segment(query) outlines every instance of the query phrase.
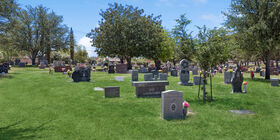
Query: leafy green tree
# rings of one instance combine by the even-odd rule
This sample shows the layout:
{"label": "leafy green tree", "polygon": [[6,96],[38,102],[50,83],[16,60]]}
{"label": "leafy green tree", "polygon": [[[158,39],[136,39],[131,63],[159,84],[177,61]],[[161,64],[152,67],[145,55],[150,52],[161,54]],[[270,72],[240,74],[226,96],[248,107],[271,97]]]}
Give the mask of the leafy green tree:
{"label": "leafy green tree", "polygon": [[221,28],[219,29],[215,28],[211,30],[209,29],[204,25],[203,27],[198,27],[199,30],[198,37],[196,44],[196,52],[197,52],[195,56],[200,66],[203,70],[204,79],[203,86],[203,101],[207,100],[206,99],[205,85],[206,81],[206,75],[210,75],[211,96],[210,99],[212,102],[212,81],[210,73],[211,69],[212,68],[227,61],[230,56],[231,49],[229,39],[228,33],[225,29]]}
{"label": "leafy green tree", "polygon": [[157,46],[161,43],[162,38],[156,37],[161,35],[162,30],[161,27],[161,21],[159,16],[155,17],[152,15],[145,15],[144,10],[139,8],[128,5],[124,6],[120,4],[115,3],[113,4],[109,4],[109,8],[104,11],[101,10],[100,14],[102,18],[100,22],[99,21],[99,26],[94,29],[93,28],[89,34],[88,32],[88,37],[92,39],[93,44],[92,45],[96,47],[97,54],[101,56],[118,57],[122,60],[120,61],[126,60],[128,64],[128,69],[131,69],[131,58],[134,57],[147,56],[151,56],[149,51],[154,51]]}
{"label": "leafy green tree", "polygon": [[270,79],[269,63],[274,52],[275,52],[280,40],[280,36],[279,32],[280,28],[280,2],[277,0],[245,0],[247,1],[241,0],[232,0],[231,7],[229,11],[224,13],[227,17],[226,25],[244,38],[239,38],[243,41],[241,46],[243,50],[251,51],[251,54],[257,54],[264,62],[266,66],[266,75],[265,79]]}
{"label": "leafy green tree", "polygon": [[88,54],[84,46],[76,46],[75,49],[76,49],[74,54],[75,56],[75,60],[77,60],[79,62],[84,63],[87,59],[88,61]]}
{"label": "leafy green tree", "polygon": [[194,57],[193,57],[195,54],[195,46],[193,38],[191,34],[193,33],[187,30],[187,26],[192,22],[186,16],[186,14],[182,14],[179,19],[176,19],[177,24],[173,30],[172,29],[172,33],[176,43],[177,49],[173,50],[177,53],[175,53],[177,56],[173,58],[176,58],[180,60],[182,59],[186,59],[190,61],[192,61]]}
{"label": "leafy green tree", "polygon": [[36,64],[35,63],[35,59],[39,56],[46,56],[48,61],[50,62],[51,54],[52,49],[57,51],[62,49],[66,49],[68,44],[68,33],[67,35],[68,30],[67,26],[62,24],[63,18],[60,16],[58,16],[53,12],[48,13],[49,9],[44,7],[40,5],[40,6],[32,8],[34,7],[29,6],[25,9],[20,10],[18,19],[19,23],[19,26],[15,35],[16,37],[17,47],[21,50],[27,52],[29,56],[32,60],[32,65]]}

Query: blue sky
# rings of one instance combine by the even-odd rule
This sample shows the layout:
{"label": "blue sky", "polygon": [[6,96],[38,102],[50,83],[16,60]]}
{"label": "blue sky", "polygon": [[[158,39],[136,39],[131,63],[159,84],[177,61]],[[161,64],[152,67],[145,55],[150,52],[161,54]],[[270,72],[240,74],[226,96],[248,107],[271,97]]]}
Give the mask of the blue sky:
{"label": "blue sky", "polygon": [[112,3],[116,2],[118,3],[132,5],[144,9],[145,13],[149,14],[160,15],[162,20],[162,24],[165,29],[171,30],[176,24],[175,19],[177,19],[180,15],[185,13],[188,18],[193,22],[188,26],[189,31],[193,31],[194,36],[197,32],[196,25],[200,26],[205,25],[210,28],[219,27],[224,22],[224,18],[221,12],[225,11],[229,8],[231,0],[114,0],[50,0],[17,0],[19,4],[23,7],[27,5],[36,6],[41,4],[46,7],[54,11],[58,15],[64,16],[64,23],[68,26],[73,28],[76,43],[85,46],[90,56],[95,56],[94,48],[90,46],[90,40],[84,36],[92,29],[98,25],[98,21],[102,18],[99,15],[100,10],[108,8],[108,3]]}

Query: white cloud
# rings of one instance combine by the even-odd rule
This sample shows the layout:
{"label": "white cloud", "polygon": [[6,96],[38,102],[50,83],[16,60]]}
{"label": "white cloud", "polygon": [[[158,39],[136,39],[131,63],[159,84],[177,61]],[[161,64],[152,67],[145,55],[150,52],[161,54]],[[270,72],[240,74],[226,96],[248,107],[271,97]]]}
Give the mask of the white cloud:
{"label": "white cloud", "polygon": [[93,56],[97,56],[96,52],[93,51],[95,50],[94,47],[91,46],[91,41],[90,43],[91,39],[85,36],[83,37],[78,41],[78,45],[84,46],[86,50],[88,53],[89,57]]}

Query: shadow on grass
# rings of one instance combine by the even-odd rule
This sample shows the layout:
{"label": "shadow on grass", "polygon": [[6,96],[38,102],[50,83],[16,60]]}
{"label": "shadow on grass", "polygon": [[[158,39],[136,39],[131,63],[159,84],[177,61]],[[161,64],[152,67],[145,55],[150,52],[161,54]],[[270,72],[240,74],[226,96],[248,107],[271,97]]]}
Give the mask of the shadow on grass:
{"label": "shadow on grass", "polygon": [[10,74],[8,74],[2,75],[0,73],[0,79],[11,79],[15,77]]}
{"label": "shadow on grass", "polygon": [[270,80],[268,80],[261,78],[253,78],[255,79],[248,78],[244,78],[244,81],[252,81],[257,82],[270,83]]}
{"label": "shadow on grass", "polygon": [[24,128],[20,126],[23,121],[19,121],[4,127],[0,127],[0,139],[3,140],[17,139],[24,140],[36,139],[41,138],[40,136],[36,135],[36,133],[42,131],[46,129],[45,126],[47,124],[53,120],[51,120],[46,122],[45,122],[35,127],[25,128]]}

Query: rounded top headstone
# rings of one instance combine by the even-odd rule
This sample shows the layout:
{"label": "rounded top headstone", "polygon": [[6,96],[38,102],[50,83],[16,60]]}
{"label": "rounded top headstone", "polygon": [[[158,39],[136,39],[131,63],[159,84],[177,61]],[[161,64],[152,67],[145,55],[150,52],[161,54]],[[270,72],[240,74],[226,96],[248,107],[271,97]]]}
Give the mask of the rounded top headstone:
{"label": "rounded top headstone", "polygon": [[184,59],[180,61],[180,65],[181,69],[188,69],[189,65],[189,64],[188,60]]}

